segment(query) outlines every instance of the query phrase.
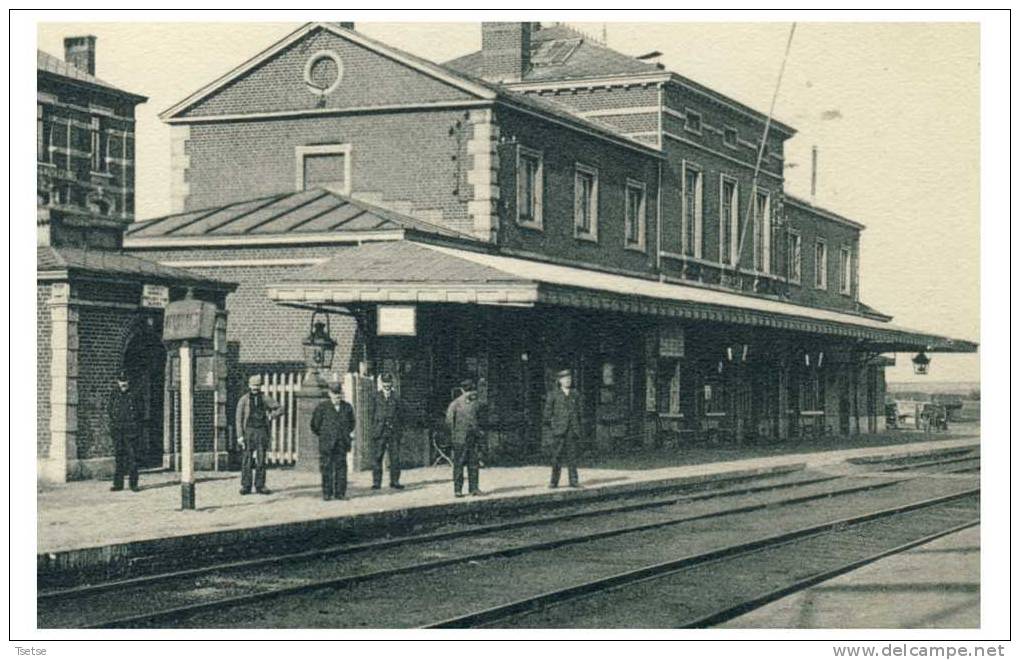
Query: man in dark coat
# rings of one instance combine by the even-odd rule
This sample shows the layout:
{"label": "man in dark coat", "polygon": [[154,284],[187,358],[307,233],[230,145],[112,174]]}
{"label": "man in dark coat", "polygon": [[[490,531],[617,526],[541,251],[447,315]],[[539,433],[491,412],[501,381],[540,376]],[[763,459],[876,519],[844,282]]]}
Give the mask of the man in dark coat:
{"label": "man in dark coat", "polygon": [[271,494],[270,490],[265,487],[267,455],[270,442],[270,422],[283,415],[283,409],[273,398],[261,392],[261,376],[254,375],[248,378],[249,391],[240,398],[236,408],[235,422],[238,435],[238,446],[243,451],[240,494],[249,495],[252,489],[254,472],[254,488],[260,494]]}
{"label": "man in dark coat", "polygon": [[558,488],[562,464],[566,464],[568,469],[569,485],[576,488],[580,486],[576,464],[580,446],[581,420],[581,395],[572,388],[572,373],[568,368],[557,373],[558,386],[547,397],[543,414],[543,425],[549,429],[552,437],[552,467],[550,488]]}
{"label": "man in dark coat", "polygon": [[116,387],[112,390],[108,403],[108,412],[109,426],[115,454],[115,469],[111,491],[122,491],[124,486],[124,475],[128,474],[130,491],[139,492],[138,480],[139,480],[136,458],[136,446],[138,442],[140,413],[135,395],[130,389],[127,375],[122,372],[117,378]]}
{"label": "man in dark coat", "polygon": [[391,488],[400,490],[405,487],[399,483],[400,475],[400,441],[402,437],[406,413],[403,403],[394,391],[393,378],[390,374],[386,373],[381,376],[381,391],[377,392],[373,400],[371,418],[373,473],[373,489],[379,489],[382,485],[384,456],[389,455],[389,482]]}
{"label": "man in dark coat", "polygon": [[323,499],[327,501],[333,499],[346,500],[347,475],[347,463],[346,456],[351,448],[351,437],[355,427],[355,417],[353,407],[343,399],[341,382],[333,381],[328,384],[329,399],[320,403],[314,410],[310,424],[311,431],[318,437]]}
{"label": "man in dark coat", "polygon": [[453,450],[453,476],[455,497],[463,497],[464,468],[467,467],[469,491],[472,496],[482,495],[479,485],[479,471],[478,444],[481,438],[479,423],[479,402],[474,381],[466,380],[461,383],[462,394],[451,402],[446,412],[446,422],[451,434],[451,442]]}

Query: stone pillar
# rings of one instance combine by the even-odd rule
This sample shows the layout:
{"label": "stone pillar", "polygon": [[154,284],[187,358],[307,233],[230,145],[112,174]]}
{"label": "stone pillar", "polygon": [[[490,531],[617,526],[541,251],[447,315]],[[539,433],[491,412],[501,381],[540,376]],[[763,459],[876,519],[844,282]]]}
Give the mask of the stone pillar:
{"label": "stone pillar", "polygon": [[40,477],[46,481],[57,482],[67,482],[72,462],[77,459],[78,365],[78,311],[70,306],[70,283],[57,283],[52,286],[49,303],[52,324],[50,377],[51,381],[50,400],[51,406],[50,429],[50,445],[48,455],[40,466]]}
{"label": "stone pillar", "polygon": [[227,430],[229,415],[227,407],[227,310],[217,310],[213,339],[214,365],[216,376],[216,384],[214,392],[214,416],[213,469],[218,471],[221,467],[220,462],[220,454],[226,452],[228,438]]}
{"label": "stone pillar", "polygon": [[297,447],[298,449],[295,469],[302,471],[319,471],[319,460],[318,439],[310,429],[311,418],[315,408],[322,401],[328,397],[325,380],[317,370],[309,369],[296,396],[298,439]]}
{"label": "stone pillar", "polygon": [[483,109],[471,112],[470,116],[473,132],[471,139],[467,143],[467,152],[471,159],[471,167],[467,174],[467,181],[473,188],[472,198],[468,203],[468,211],[472,219],[472,232],[475,237],[486,242],[495,241],[499,228],[498,204],[500,193],[498,182],[499,161],[497,148],[499,136],[499,128],[494,122],[492,110]]}

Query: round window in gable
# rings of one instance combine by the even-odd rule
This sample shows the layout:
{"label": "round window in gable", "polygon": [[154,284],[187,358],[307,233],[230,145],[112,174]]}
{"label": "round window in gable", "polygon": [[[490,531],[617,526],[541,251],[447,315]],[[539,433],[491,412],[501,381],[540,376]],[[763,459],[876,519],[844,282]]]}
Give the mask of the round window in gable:
{"label": "round window in gable", "polygon": [[304,72],[304,81],[312,93],[323,97],[334,91],[341,81],[343,73],[343,66],[341,60],[337,54],[331,51],[319,51],[312,55],[307,61]]}

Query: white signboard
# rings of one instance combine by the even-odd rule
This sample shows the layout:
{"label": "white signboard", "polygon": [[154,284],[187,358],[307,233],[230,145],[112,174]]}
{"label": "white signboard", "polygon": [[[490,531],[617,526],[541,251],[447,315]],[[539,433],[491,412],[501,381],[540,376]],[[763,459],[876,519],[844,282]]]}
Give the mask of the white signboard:
{"label": "white signboard", "polygon": [[377,316],[377,334],[381,336],[387,335],[404,336],[416,336],[416,307],[412,305],[406,306],[379,305]]}
{"label": "white signboard", "polygon": [[167,286],[144,284],[142,293],[141,302],[142,307],[165,309],[169,302],[169,291]]}

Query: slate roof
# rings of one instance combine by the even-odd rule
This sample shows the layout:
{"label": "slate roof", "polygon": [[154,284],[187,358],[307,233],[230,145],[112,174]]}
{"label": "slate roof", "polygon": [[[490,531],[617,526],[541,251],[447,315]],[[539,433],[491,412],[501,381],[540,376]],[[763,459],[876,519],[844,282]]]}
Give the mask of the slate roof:
{"label": "slate roof", "polygon": [[156,281],[173,285],[192,285],[204,288],[233,290],[237,286],[232,283],[199,276],[193,272],[178,268],[170,267],[120,251],[67,247],[37,246],[37,273],[70,271],[121,276],[149,281]]}
{"label": "slate roof", "polygon": [[339,248],[329,260],[284,276],[281,280],[305,282],[387,282],[442,283],[449,284],[460,283],[527,282],[527,280],[500,270],[466,260],[446,257],[425,245],[411,241],[386,241]]}
{"label": "slate roof", "polygon": [[[606,123],[577,115],[566,106],[511,90],[503,86],[483,79],[481,75],[480,64],[477,72],[459,70],[447,63],[438,64],[358,33],[359,38],[374,45],[381,50],[389,50],[417,63],[421,67],[426,69],[437,67],[462,78],[466,81],[489,90],[502,100],[531,108],[545,114],[553,115],[565,121],[585,127],[651,152],[651,147],[622,134],[618,129]],[[600,46],[599,48],[617,57],[644,64],[638,61]],[[549,28],[550,38],[558,38],[557,28]],[[346,31],[335,23],[330,23],[331,27]],[[652,69],[658,71],[656,67],[652,64]],[[575,33],[569,32],[575,37]]]}
{"label": "slate roof", "polygon": [[[535,65],[524,75],[523,82],[537,82],[551,80],[592,78],[659,73],[663,71],[656,64],[642,61],[618,52],[594,41],[565,26],[542,27],[532,34],[531,50],[534,55],[547,43],[554,40],[581,40],[562,64]],[[446,62],[444,66],[462,74],[480,77],[482,73],[483,59],[481,50]]]}
{"label": "slate roof", "polygon": [[144,101],[146,97],[124,90],[82,70],[53,55],[41,50],[37,50],[37,71],[44,72],[75,80],[95,86],[104,88],[112,92]]}
{"label": "slate roof", "polygon": [[456,238],[475,239],[469,235],[346,197],[322,188],[278,194],[205,209],[171,215],[134,223],[127,228],[126,239],[135,239],[157,237],[200,237],[317,234],[342,231],[347,232],[397,230],[410,230]]}
{"label": "slate roof", "polygon": [[[733,104],[764,120],[765,114],[751,106],[709,87],[674,72],[667,71],[657,63],[643,61],[611,49],[566,26],[548,26],[532,32],[531,49],[533,56],[540,53],[552,41],[580,41],[576,47],[565,49],[569,54],[562,62],[533,64],[519,83],[524,85],[556,81],[583,81],[587,79],[594,79],[661,74],[680,81],[684,84],[711,96]],[[483,59],[481,50],[444,62],[444,67],[465,77],[482,77]],[[773,116],[772,123],[774,128],[793,135],[797,130]]]}

